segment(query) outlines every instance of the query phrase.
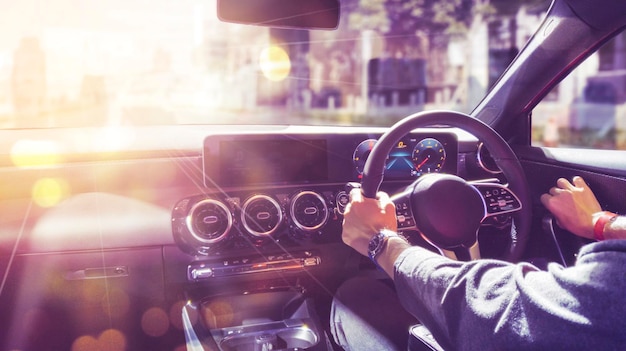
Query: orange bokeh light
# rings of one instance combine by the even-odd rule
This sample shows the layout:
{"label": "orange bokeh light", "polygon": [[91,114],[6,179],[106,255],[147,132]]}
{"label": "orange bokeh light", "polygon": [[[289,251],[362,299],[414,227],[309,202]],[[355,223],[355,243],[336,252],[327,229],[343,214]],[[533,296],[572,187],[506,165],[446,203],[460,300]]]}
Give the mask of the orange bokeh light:
{"label": "orange bokeh light", "polygon": [[270,46],[262,51],[260,56],[259,63],[263,75],[268,79],[272,81],[282,81],[288,76],[291,70],[291,61],[286,51],[280,47],[276,46]]}

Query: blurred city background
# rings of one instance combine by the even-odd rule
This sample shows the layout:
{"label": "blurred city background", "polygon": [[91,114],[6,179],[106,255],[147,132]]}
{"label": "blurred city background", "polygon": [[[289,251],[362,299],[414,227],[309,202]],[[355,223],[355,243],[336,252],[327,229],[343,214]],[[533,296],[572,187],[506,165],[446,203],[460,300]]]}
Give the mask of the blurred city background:
{"label": "blurred city background", "polygon": [[[342,0],[342,19],[337,31],[318,31],[275,29],[221,23],[217,20],[215,0],[139,1],[22,0],[17,2],[2,1],[0,41],[0,128],[43,128],[161,124],[352,124],[388,126],[408,114],[423,110],[444,108],[468,112],[479,102],[541,22],[550,2],[509,0],[411,0]],[[533,112],[533,142],[537,144],[626,149],[626,37],[620,34],[558,86]]]}

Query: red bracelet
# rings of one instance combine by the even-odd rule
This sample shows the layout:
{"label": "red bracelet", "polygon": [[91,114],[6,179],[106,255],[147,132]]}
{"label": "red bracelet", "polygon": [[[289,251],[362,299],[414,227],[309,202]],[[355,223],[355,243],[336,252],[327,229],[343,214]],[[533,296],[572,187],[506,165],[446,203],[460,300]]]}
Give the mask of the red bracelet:
{"label": "red bracelet", "polygon": [[617,218],[617,214],[606,211],[604,211],[597,220],[594,226],[594,231],[593,231],[595,239],[599,241],[605,240],[604,232],[606,224],[613,221]]}

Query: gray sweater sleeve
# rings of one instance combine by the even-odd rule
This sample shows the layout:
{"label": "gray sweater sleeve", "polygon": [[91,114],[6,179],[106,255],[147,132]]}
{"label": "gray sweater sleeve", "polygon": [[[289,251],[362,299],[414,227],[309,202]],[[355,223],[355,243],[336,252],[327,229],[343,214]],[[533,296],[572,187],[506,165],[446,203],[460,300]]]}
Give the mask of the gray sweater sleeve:
{"label": "gray sweater sleeve", "polygon": [[396,261],[394,281],[402,304],[428,328],[446,350],[569,350],[588,349],[616,350],[626,348],[626,271],[626,240],[612,240],[586,246],[581,250],[576,266],[567,268],[551,263],[545,272],[527,263],[513,264],[495,260],[482,260],[470,262],[453,261],[419,247],[407,249]]}

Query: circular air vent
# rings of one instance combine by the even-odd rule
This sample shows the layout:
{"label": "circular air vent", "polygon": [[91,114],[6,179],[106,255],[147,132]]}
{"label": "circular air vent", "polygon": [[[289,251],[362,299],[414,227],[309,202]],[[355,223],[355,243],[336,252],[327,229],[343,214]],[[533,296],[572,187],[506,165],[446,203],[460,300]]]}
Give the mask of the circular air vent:
{"label": "circular air vent", "polygon": [[480,167],[484,170],[490,173],[495,174],[501,173],[501,171],[493,158],[490,153],[481,141],[478,147],[477,157],[477,161]]}
{"label": "circular air vent", "polygon": [[204,244],[214,244],[225,239],[233,223],[233,218],[228,208],[222,202],[211,199],[205,199],[193,205],[186,219],[187,228],[195,239]]}
{"label": "circular air vent", "polygon": [[291,218],[296,226],[300,229],[306,231],[313,231],[322,227],[326,222],[329,215],[326,203],[323,197],[317,193],[309,191],[303,191],[294,196],[291,203]]}
{"label": "circular air vent", "polygon": [[279,226],[283,219],[282,211],[277,201],[266,195],[255,195],[246,200],[242,207],[242,222],[245,229],[254,236],[263,237],[271,235],[279,228]]}
{"label": "circular air vent", "polygon": [[345,211],[345,209],[350,201],[350,199],[349,194],[345,191],[340,191],[336,196],[336,207],[339,213],[343,215]]}

